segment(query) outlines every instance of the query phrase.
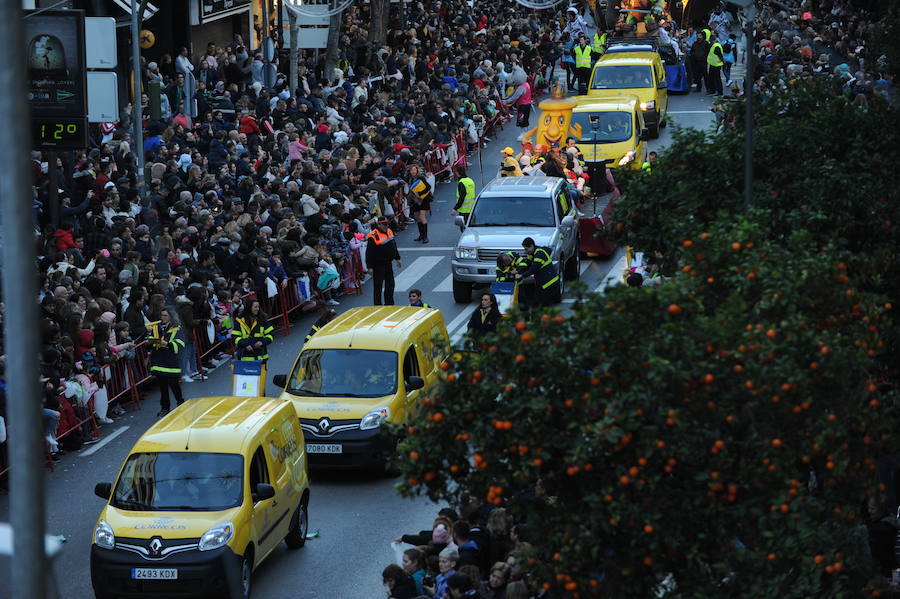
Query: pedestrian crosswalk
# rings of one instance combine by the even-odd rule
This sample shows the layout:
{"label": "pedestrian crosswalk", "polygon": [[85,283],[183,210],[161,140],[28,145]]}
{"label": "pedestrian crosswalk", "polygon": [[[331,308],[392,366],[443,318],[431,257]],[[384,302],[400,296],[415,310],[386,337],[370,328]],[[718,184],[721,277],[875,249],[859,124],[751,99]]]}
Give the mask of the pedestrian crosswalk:
{"label": "pedestrian crosswalk", "polygon": [[417,258],[408,266],[401,271],[395,278],[395,290],[403,292],[414,287],[417,281],[426,275],[440,263],[447,256],[422,256]]}

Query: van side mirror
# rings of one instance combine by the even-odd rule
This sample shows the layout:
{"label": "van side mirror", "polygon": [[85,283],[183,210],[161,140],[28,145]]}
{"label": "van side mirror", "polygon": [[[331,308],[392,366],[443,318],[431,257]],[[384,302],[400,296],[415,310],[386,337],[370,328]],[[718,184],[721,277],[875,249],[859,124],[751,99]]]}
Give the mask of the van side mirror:
{"label": "van side mirror", "polygon": [[108,482],[102,482],[96,484],[94,490],[95,495],[103,499],[108,500],[111,495],[112,484]]}
{"label": "van side mirror", "polygon": [[466,218],[461,215],[457,215],[454,220],[455,225],[459,227],[465,227],[465,219]]}
{"label": "van side mirror", "polygon": [[565,215],[561,221],[561,227],[567,227],[565,228],[573,227],[575,223],[575,219],[573,215]]}
{"label": "van side mirror", "polygon": [[648,129],[643,129],[640,134],[639,136],[639,140],[642,141],[648,141],[650,138],[650,134]]}
{"label": "van side mirror", "polygon": [[273,384],[278,387],[282,388],[286,388],[286,374],[278,374],[273,376]]}
{"label": "van side mirror", "polygon": [[251,494],[254,502],[273,498],[275,495],[275,490],[273,486],[269,484],[263,483],[259,483],[256,487],[255,493]]}
{"label": "van side mirror", "polygon": [[424,381],[422,377],[416,376],[410,376],[405,382],[405,384],[407,391],[413,391],[424,388]]}
{"label": "van side mirror", "polygon": [[667,80],[663,79],[659,81],[657,85],[657,89],[667,89],[668,85]]}

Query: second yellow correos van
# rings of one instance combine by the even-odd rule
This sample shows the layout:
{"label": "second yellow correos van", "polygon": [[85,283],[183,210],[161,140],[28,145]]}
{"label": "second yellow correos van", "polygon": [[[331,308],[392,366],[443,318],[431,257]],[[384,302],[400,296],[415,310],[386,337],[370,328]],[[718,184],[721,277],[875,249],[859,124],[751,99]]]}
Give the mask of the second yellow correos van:
{"label": "second yellow correos van", "polygon": [[638,98],[632,94],[599,98],[583,98],[573,110],[571,120],[572,126],[580,126],[581,136],[576,142],[587,164],[604,163],[610,168],[618,168],[622,160],[629,152],[634,152],[634,158],[627,163],[629,168],[639,169],[644,162],[647,151],[643,116]]}
{"label": "second yellow correos van", "polygon": [[598,98],[626,94],[638,96],[645,123],[651,136],[658,137],[660,126],[665,126],[667,119],[668,97],[665,69],[659,54],[654,52],[605,53],[594,65],[588,91],[589,96]]}
{"label": "second yellow correos van", "polygon": [[283,541],[293,549],[304,546],[308,528],[309,484],[303,436],[291,403],[276,398],[215,397],[190,399],[149,428],[131,450],[114,483],[98,483],[94,493],[108,500],[95,527],[91,549],[91,576],[96,598],[191,596],[242,599],[249,597],[253,570]]}
{"label": "second yellow correos van", "polygon": [[379,431],[382,422],[403,423],[418,409],[420,398],[436,382],[443,349],[439,339],[447,339],[447,332],[441,312],[435,309],[404,306],[375,306],[350,309],[317,332],[304,346],[289,375],[274,376],[275,385],[286,388],[281,397],[292,401],[304,432],[311,466],[382,468],[389,442]]}

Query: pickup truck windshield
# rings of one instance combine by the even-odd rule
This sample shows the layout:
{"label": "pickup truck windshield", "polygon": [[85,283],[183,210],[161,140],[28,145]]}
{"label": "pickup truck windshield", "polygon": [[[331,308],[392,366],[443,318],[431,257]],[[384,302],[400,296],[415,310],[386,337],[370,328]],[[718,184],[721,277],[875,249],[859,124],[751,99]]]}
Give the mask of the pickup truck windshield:
{"label": "pickup truck windshield", "polygon": [[654,87],[652,70],[650,66],[640,65],[610,65],[606,66],[598,66],[594,69],[593,78],[591,82],[591,89],[627,89],[650,88]]}
{"label": "pickup truck windshield", "polygon": [[626,141],[632,137],[632,115],[627,112],[581,112],[572,114],[572,124],[581,126],[582,135],[579,142],[615,143]]}
{"label": "pickup truck windshield", "polygon": [[396,392],[398,371],[398,354],[392,351],[353,349],[312,349],[303,351],[288,382],[287,391],[292,394],[310,397],[364,397],[371,398],[391,395]]}
{"label": "pickup truck windshield", "polygon": [[548,197],[486,197],[482,196],[478,200],[468,222],[468,227],[479,226],[523,226],[556,227],[552,203]]}
{"label": "pickup truck windshield", "polygon": [[177,452],[147,453],[131,454],[123,468],[111,500],[111,505],[119,509],[133,511],[220,511],[241,505],[243,498],[243,456],[235,454]]}

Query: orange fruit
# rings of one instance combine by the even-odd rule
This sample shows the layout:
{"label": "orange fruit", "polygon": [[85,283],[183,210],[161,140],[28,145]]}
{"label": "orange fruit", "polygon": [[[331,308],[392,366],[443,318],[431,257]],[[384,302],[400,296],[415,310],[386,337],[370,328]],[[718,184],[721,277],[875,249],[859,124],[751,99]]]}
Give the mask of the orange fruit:
{"label": "orange fruit", "polygon": [[769,329],[766,334],[768,338],[773,339],[777,336],[777,332],[773,329]]}
{"label": "orange fruit", "polygon": [[680,315],[682,313],[682,309],[679,305],[675,304],[670,304],[667,309],[669,313],[670,314],[674,316]]}
{"label": "orange fruit", "polygon": [[689,239],[682,241],[682,246],[685,247],[690,247],[693,245],[693,241]]}
{"label": "orange fruit", "polygon": [[742,247],[740,243],[738,242],[733,242],[731,245],[731,249],[734,251],[739,251],[741,248]]}
{"label": "orange fruit", "polygon": [[771,443],[773,447],[778,448],[782,447],[782,442],[780,439],[776,438],[774,439],[773,439]]}
{"label": "orange fruit", "polygon": [[643,531],[648,534],[650,534],[654,532],[654,528],[653,526],[648,524],[643,527]]}
{"label": "orange fruit", "polygon": [[433,416],[432,420],[437,423],[442,421],[443,419],[443,414],[440,412],[436,412]]}
{"label": "orange fruit", "polygon": [[420,456],[420,454],[416,451],[411,451],[409,454],[410,459],[414,460],[418,460]]}
{"label": "orange fruit", "polygon": [[515,326],[516,331],[522,331],[526,329],[527,328],[527,324],[523,321],[518,321]]}
{"label": "orange fruit", "polygon": [[534,335],[530,332],[526,332],[521,335],[521,341],[525,342],[529,342],[533,340],[534,339]]}
{"label": "orange fruit", "polygon": [[523,354],[519,354],[515,356],[515,362],[518,363],[523,363],[526,359],[526,358]]}

